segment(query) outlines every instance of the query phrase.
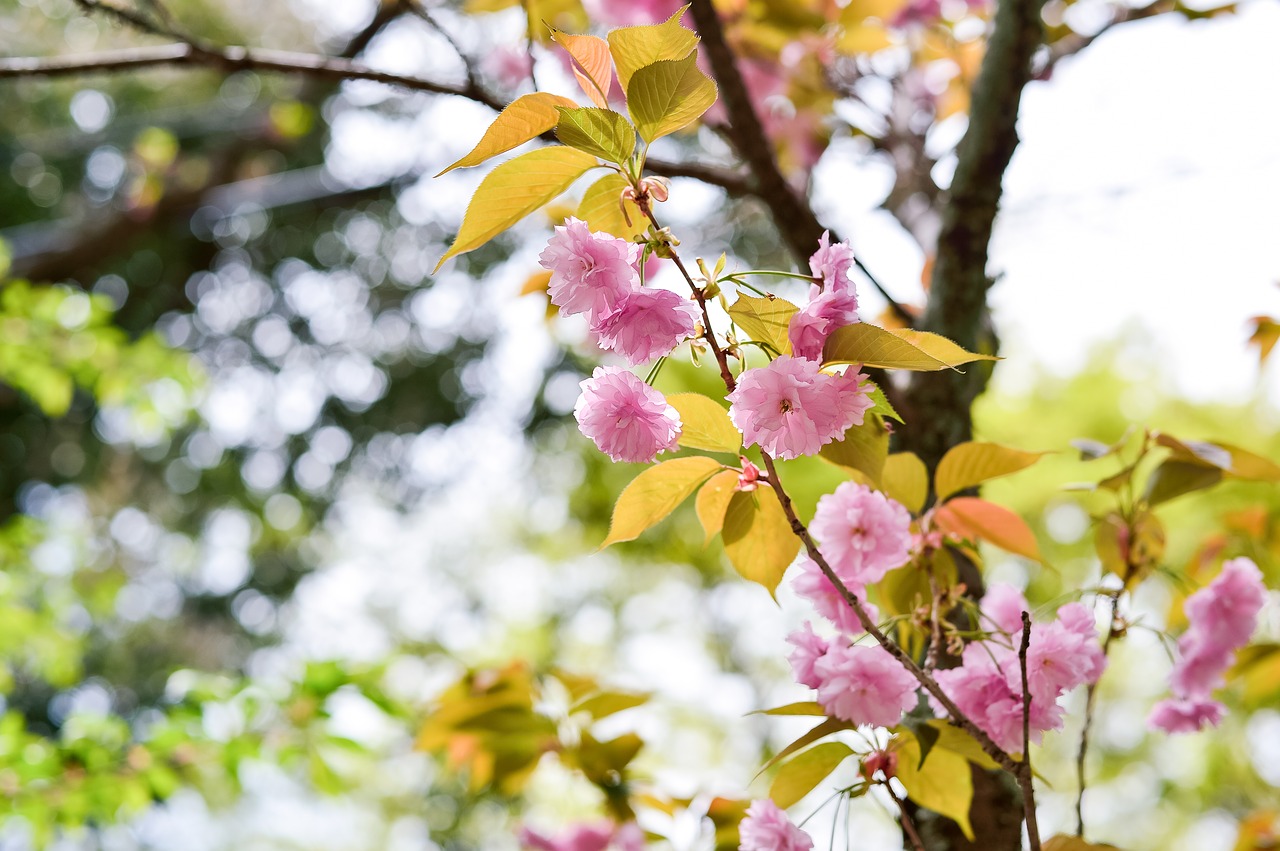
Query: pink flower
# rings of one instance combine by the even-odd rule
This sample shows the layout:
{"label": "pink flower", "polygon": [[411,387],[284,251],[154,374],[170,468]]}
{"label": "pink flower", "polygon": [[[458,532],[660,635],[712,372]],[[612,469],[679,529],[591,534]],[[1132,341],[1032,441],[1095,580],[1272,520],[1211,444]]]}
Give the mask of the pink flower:
{"label": "pink flower", "polygon": [[811,625],[807,620],[801,629],[791,632],[785,640],[795,648],[788,654],[794,677],[798,683],[815,689],[819,687],[821,680],[815,673],[814,668],[816,661],[826,654],[830,646],[828,641],[815,634]]}
{"label": "pink flower", "polygon": [[576,218],[568,218],[564,226],[557,226],[553,235],[539,259],[540,265],[553,272],[548,289],[551,301],[567,316],[585,313],[593,323],[612,310],[639,282],[638,263],[642,252],[639,245],[601,233],[591,233],[586,223]]}
{"label": "pink flower", "polygon": [[809,304],[791,318],[789,326],[789,337],[795,357],[813,360],[821,360],[826,340],[833,331],[860,321],[857,313],[858,305],[856,295],[852,286],[845,289],[834,289],[825,292],[816,284],[811,287]]}
{"label": "pink flower", "polygon": [[810,258],[809,262],[812,275],[822,280],[824,289],[828,291],[853,291],[853,285],[848,273],[854,264],[854,252],[847,242],[842,242],[831,245],[829,231],[824,233],[820,241],[820,247]]}
{"label": "pink flower", "polygon": [[518,837],[522,847],[536,851],[610,851],[643,851],[644,843],[643,833],[634,822],[619,826],[607,821],[588,825],[576,825],[553,839],[527,827],[522,827]]}
{"label": "pink flower", "polygon": [[859,645],[845,646],[833,645],[814,665],[814,673],[819,679],[818,700],[831,715],[858,725],[893,726],[917,704],[915,679],[884,647]]}
{"label": "pink flower", "polygon": [[778,458],[789,459],[816,453],[820,447],[840,437],[853,425],[862,423],[865,412],[873,404],[861,385],[861,373],[849,376],[822,373],[817,362],[783,355],[765,366],[747,370],[738,382],[737,389],[728,395],[731,404],[730,417],[742,433],[747,444],[756,444]]}
{"label": "pink flower", "polygon": [[586,5],[593,19],[612,26],[628,26],[653,24],[667,21],[681,6],[676,0],[588,0]]}
{"label": "pink flower", "polygon": [[582,393],[573,410],[581,432],[596,443],[599,449],[613,460],[640,463],[651,462],[659,452],[676,448],[682,425],[679,415],[663,396],[631,373],[616,367],[597,367],[590,378],[582,382]]}
{"label": "pink flower", "polygon": [[1192,630],[1206,637],[1211,636],[1216,642],[1236,648],[1247,644],[1256,626],[1257,615],[1265,602],[1267,593],[1258,567],[1249,558],[1236,558],[1225,563],[1221,572],[1209,586],[1191,595],[1183,606]]}
{"label": "pink flower", "polygon": [[910,515],[906,508],[879,492],[854,482],[844,482],[832,493],[820,498],[810,529],[822,553],[837,575],[848,584],[867,585],[877,582],[890,570],[905,564],[909,558],[911,541]]}
{"label": "pink flower", "polygon": [[1186,700],[1170,698],[1157,703],[1147,719],[1148,727],[1171,734],[1198,732],[1207,726],[1217,727],[1225,715],[1226,707],[1217,701],[1202,699],[1190,699]]}
{"label": "pink flower", "polygon": [[809,851],[813,846],[812,839],[803,831],[791,824],[785,813],[769,799],[762,799],[753,802],[746,811],[746,816],[739,825],[740,844],[739,851]]}
{"label": "pink flower", "polygon": [[[806,555],[802,555],[800,562],[800,571],[792,585],[796,593],[811,603],[817,613],[832,622],[842,634],[853,638],[865,632],[855,613],[836,587],[821,571],[817,564]],[[845,583],[847,588],[856,595],[872,622],[879,621],[879,613],[876,607],[865,600],[865,587],[856,583]]]}
{"label": "pink flower", "polygon": [[617,301],[613,310],[603,315],[598,314],[592,328],[598,334],[601,347],[619,353],[630,365],[636,365],[667,355],[680,343],[694,335],[700,315],[696,305],[670,291],[636,287]]}
{"label": "pink flower", "polygon": [[997,629],[1011,636],[1021,634],[1022,630],[1021,612],[1026,611],[1030,612],[1030,608],[1023,594],[1013,586],[1005,583],[995,583],[988,587],[981,600],[981,611],[992,622],[980,624],[985,630],[993,625]]}

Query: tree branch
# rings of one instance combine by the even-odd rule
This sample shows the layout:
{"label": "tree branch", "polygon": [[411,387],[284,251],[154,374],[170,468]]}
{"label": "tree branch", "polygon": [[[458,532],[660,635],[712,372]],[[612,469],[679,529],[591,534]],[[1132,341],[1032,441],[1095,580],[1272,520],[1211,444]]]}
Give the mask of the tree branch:
{"label": "tree branch", "polygon": [[1041,851],[1041,841],[1039,836],[1034,793],[1034,783],[1030,757],[1030,709],[1032,698],[1029,688],[1029,681],[1027,659],[1031,635],[1030,613],[1024,610],[1021,614],[1022,624],[1022,633],[1019,660],[1021,678],[1023,715],[1022,722],[1022,733],[1023,751],[1016,775],[1023,793],[1025,822],[1031,851]]}

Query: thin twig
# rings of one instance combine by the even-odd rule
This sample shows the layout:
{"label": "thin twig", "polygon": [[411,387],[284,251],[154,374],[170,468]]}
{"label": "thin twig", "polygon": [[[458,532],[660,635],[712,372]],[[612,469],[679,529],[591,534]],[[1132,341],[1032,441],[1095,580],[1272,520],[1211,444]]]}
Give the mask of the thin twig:
{"label": "thin twig", "polygon": [[889,792],[890,796],[898,807],[900,812],[900,821],[903,829],[914,851],[926,851],[926,848],[914,824],[904,800],[897,795],[886,782],[885,787]]}
{"label": "thin twig", "polygon": [[447,42],[462,62],[469,87],[475,90],[480,90],[481,86],[474,63],[457,41],[447,29],[443,27],[419,0],[403,0],[405,7],[409,12],[423,21]]}
{"label": "thin twig", "polygon": [[[1076,836],[1084,837],[1083,799],[1086,788],[1086,760],[1089,743],[1089,736],[1094,715],[1099,680],[1088,684],[1084,719],[1077,759],[1077,769],[1078,791],[1076,801],[1077,829]],[[1111,644],[1121,634],[1121,630],[1117,629],[1117,615],[1120,590],[1110,594],[1110,615],[1107,635],[1102,644],[1103,658],[1107,658]]]}
{"label": "thin twig", "polygon": [[1038,829],[1030,753],[1030,709],[1032,698],[1029,688],[1029,680],[1027,658],[1031,635],[1031,621],[1029,612],[1022,611],[1022,638],[1019,653],[1022,693],[1022,705],[1023,709],[1022,728],[1023,753],[1016,775],[1023,794],[1026,827],[1031,851],[1040,851],[1041,845]]}

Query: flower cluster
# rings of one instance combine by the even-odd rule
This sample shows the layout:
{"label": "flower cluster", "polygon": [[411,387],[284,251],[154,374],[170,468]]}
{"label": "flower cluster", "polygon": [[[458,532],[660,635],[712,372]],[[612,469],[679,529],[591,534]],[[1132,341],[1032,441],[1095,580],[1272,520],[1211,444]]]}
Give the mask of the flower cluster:
{"label": "flower cluster", "polygon": [[848,274],[853,261],[852,249],[845,243],[831,244],[825,232],[819,249],[810,260],[811,272],[823,282],[812,285],[809,304],[791,318],[788,330],[793,354],[780,356],[767,365],[746,371],[729,399],[732,404],[729,414],[748,444],[755,444],[776,457],[790,459],[816,453],[822,446],[841,438],[849,427],[862,424],[866,411],[873,406],[862,374],[857,369],[841,375],[821,371],[822,352],[829,335],[838,328],[858,322],[856,294]]}
{"label": "flower cluster", "polygon": [[1175,696],[1157,703],[1148,719],[1149,726],[1170,733],[1193,732],[1220,723],[1226,707],[1211,698],[1212,692],[1223,685],[1225,672],[1234,661],[1237,650],[1247,644],[1256,626],[1258,614],[1264,604],[1267,592],[1258,567],[1248,558],[1237,558],[1226,563],[1218,577],[1208,586],[1187,598],[1184,608],[1190,625],[1178,642],[1179,656],[1171,675],[1171,690]]}
{"label": "flower cluster", "polygon": [[[992,586],[990,605],[984,598],[983,613],[999,631],[988,640],[970,643],[964,650],[961,667],[936,672],[936,680],[957,707],[1006,752],[1023,751],[1023,708],[1022,669],[1020,657],[1022,611],[1030,611],[1023,597],[1013,588]],[[1028,690],[1030,694],[1029,730],[1032,741],[1038,743],[1046,731],[1060,729],[1064,712],[1057,699],[1078,685],[1097,682],[1107,663],[1099,643],[1093,614],[1080,603],[1070,603],[1059,608],[1055,622],[1032,624],[1026,659]]]}
{"label": "flower cluster", "polygon": [[590,378],[581,382],[582,392],[575,406],[574,414],[582,433],[594,441],[599,449],[615,461],[650,463],[659,452],[676,448],[682,427],[679,415],[660,393],[628,371],[615,367],[597,367]]}
{"label": "flower cluster", "polygon": [[639,268],[642,246],[602,233],[592,233],[586,223],[570,217],[563,226],[558,226],[538,262],[552,273],[548,288],[550,299],[565,317],[584,313],[601,347],[618,354],[632,366],[669,354],[677,345],[695,334],[699,317],[696,306],[672,292],[645,288],[641,285]]}
{"label": "flower cluster", "polygon": [[792,824],[784,812],[768,799],[753,801],[746,811],[746,816],[739,825],[740,851],[809,851],[813,846],[813,841],[805,832]]}
{"label": "flower cluster", "polygon": [[815,633],[807,621],[801,629],[790,634],[787,640],[794,648],[788,656],[796,681],[818,691],[817,699],[831,716],[859,725],[892,726],[917,705],[916,678],[885,649],[878,645],[850,645],[847,640],[828,641]]}
{"label": "flower cluster", "polygon": [[884,494],[854,482],[845,482],[819,500],[810,529],[824,557],[835,573],[848,586],[865,586],[879,581],[892,569],[902,566],[909,560],[912,541],[909,513],[906,508]]}
{"label": "flower cluster", "polygon": [[520,829],[519,840],[522,847],[534,851],[642,851],[645,845],[643,831],[633,822],[618,826],[607,821],[594,824],[576,825],[556,837],[549,837],[527,827]]}

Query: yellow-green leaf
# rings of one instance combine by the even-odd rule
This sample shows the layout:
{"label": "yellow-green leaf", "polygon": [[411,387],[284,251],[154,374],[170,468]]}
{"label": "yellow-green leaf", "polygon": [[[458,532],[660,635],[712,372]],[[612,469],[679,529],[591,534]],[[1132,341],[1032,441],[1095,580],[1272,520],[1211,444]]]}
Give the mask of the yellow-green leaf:
{"label": "yellow-green leaf", "polygon": [[568,98],[542,92],[523,95],[505,108],[488,127],[479,143],[465,156],[435,176],[438,177],[454,169],[474,166],[531,140],[556,126],[560,119],[559,107],[573,108],[578,105]]}
{"label": "yellow-green leaf", "polygon": [[936,746],[930,750],[921,767],[920,762],[920,745],[913,735],[900,732],[899,737],[897,776],[907,792],[910,799],[921,806],[940,814],[956,822],[969,840],[973,842],[974,836],[969,820],[969,810],[973,795],[971,770],[966,759],[954,751]]}
{"label": "yellow-green leaf", "polygon": [[722,533],[726,554],[735,568],[744,578],[761,584],[773,594],[785,571],[800,550],[800,540],[793,532],[777,497],[770,487],[758,487],[755,491],[734,493],[725,515]]}
{"label": "yellow-green leaf", "polygon": [[581,108],[559,108],[560,120],[556,127],[556,136],[563,143],[613,163],[624,164],[634,151],[636,143],[634,129],[624,116],[611,110],[591,107]]}
{"label": "yellow-green leaf", "polygon": [[862,472],[874,483],[879,484],[888,453],[889,433],[878,416],[868,414],[861,425],[852,426],[840,440],[822,446],[819,453],[823,459],[840,466]]}
{"label": "yellow-green leaf", "polygon": [[563,46],[573,61],[573,71],[582,90],[598,107],[607,108],[609,90],[612,83],[612,64],[609,46],[605,40],[595,36],[569,34],[552,29],[552,39]]}
{"label": "yellow-green leaf", "polygon": [[944,719],[930,719],[924,723],[938,730],[938,736],[933,747],[942,748],[958,754],[981,769],[994,770],[999,766],[983,749],[976,739],[962,728],[953,725]]}
{"label": "yellow-green leaf", "polygon": [[796,702],[764,710],[759,710],[751,714],[760,714],[774,716],[816,716],[821,717],[826,715],[826,711],[822,705],[814,701]]}
{"label": "yellow-green leaf", "polygon": [[968,497],[958,497],[938,507],[934,515],[935,524],[942,530],[967,539],[984,540],[1007,551],[1037,561],[1042,561],[1034,533],[1022,518],[1007,508],[978,498]]}
{"label": "yellow-green leaf", "polygon": [[435,272],[450,258],[479,247],[565,190],[581,175],[598,164],[595,157],[572,148],[556,146],[531,151],[499,165],[484,178],[469,204],[455,241],[436,266]]}
{"label": "yellow-green leaf", "polygon": [[1149,506],[1154,506],[1183,495],[1210,487],[1222,481],[1223,477],[1223,470],[1216,466],[1170,458],[1161,463],[1152,473],[1147,483],[1145,498]]}
{"label": "yellow-green leaf", "polygon": [[641,68],[634,73],[626,87],[628,109],[640,135],[645,141],[650,142],[677,131],[694,122],[716,101],[717,91],[715,84],[698,69],[696,55],[691,54],[681,60],[661,60]]}
{"label": "yellow-green leaf", "polygon": [[797,306],[784,299],[776,297],[768,298],[743,295],[727,310],[733,322],[753,340],[766,344],[781,354],[791,354],[791,347],[788,332],[791,317],[800,310]]}
{"label": "yellow-green leaf", "polygon": [[937,371],[955,367],[976,360],[996,360],[994,357],[967,352],[952,342],[937,335],[905,329],[888,330],[869,323],[859,323],[836,330],[828,339],[824,351],[824,364],[853,363],[874,367],[904,369],[918,371]]}
{"label": "yellow-green leaf", "polygon": [[943,501],[955,493],[993,479],[1025,469],[1038,461],[1045,453],[1023,451],[992,443],[976,442],[960,443],[948,451],[939,463],[935,476],[935,490],[938,501]]}
{"label": "yellow-green leaf", "polygon": [[708,545],[713,538],[721,531],[729,504],[736,491],[740,475],[737,470],[725,470],[711,477],[699,490],[695,502],[695,512],[705,532],[704,546]]}
{"label": "yellow-green leaf", "polygon": [[765,764],[759,773],[763,773],[792,754],[823,738],[843,730],[853,729],[855,725],[841,719],[828,717],[804,734],[786,746]]}
{"label": "yellow-green leaf", "polygon": [[1230,476],[1251,481],[1280,482],[1280,465],[1269,459],[1238,447],[1227,444],[1218,444],[1230,453],[1231,459]]}
{"label": "yellow-green leaf", "polygon": [[769,793],[775,804],[781,808],[790,807],[801,800],[853,753],[850,747],[840,742],[828,742],[803,752],[782,766],[775,777]]}
{"label": "yellow-green leaf", "polygon": [[655,25],[634,26],[615,29],[608,34],[608,42],[617,70],[618,77],[624,91],[628,91],[632,76],[641,68],[663,60],[679,60],[689,56],[697,45],[699,38],[694,32],[682,26],[680,22],[689,6],[684,6],[663,23]]}
{"label": "yellow-green leaf", "polygon": [[920,513],[927,497],[928,485],[928,473],[923,461],[913,453],[903,452],[890,455],[886,458],[880,480],[882,490],[889,496],[902,504],[914,515]]}
{"label": "yellow-green leaf", "polygon": [[[629,185],[627,179],[617,173],[610,173],[592,184],[586,191],[578,208],[577,217],[585,221],[592,232],[603,232],[630,241],[632,237],[645,231],[647,224],[634,201],[623,199],[622,192]],[[623,214],[624,205],[628,215]]]}
{"label": "yellow-green leaf", "polygon": [[1067,835],[1059,835],[1051,838],[1042,845],[1043,851],[1120,851],[1119,847],[1108,844],[1100,844],[1090,843],[1079,837]]}
{"label": "yellow-green leaf", "polygon": [[724,465],[708,457],[688,457],[665,461],[643,471],[624,488],[615,505],[608,535],[600,549],[615,543],[632,540],[664,518]]}
{"label": "yellow-green leaf", "polygon": [[730,419],[726,409],[707,396],[697,393],[679,393],[668,396],[667,400],[679,413],[682,423],[682,430],[679,440],[680,446],[717,452],[737,454],[742,447],[742,437]]}

